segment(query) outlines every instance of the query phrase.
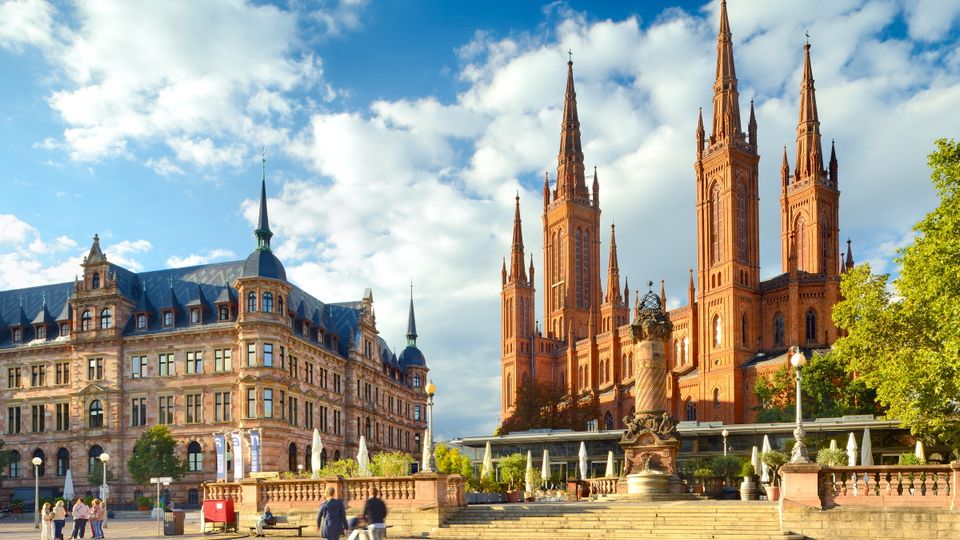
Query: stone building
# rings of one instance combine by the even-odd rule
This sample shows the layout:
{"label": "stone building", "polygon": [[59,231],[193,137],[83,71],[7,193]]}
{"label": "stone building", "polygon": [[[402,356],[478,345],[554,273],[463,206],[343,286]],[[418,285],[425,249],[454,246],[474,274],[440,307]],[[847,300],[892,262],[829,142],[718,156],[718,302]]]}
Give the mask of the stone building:
{"label": "stone building", "polygon": [[[753,419],[755,377],[767,375],[786,363],[786,349],[795,345],[807,352],[830,347],[839,334],[829,314],[839,299],[839,275],[854,264],[848,240],[845,260],[839,242],[838,162],[833,144],[826,165],[823,155],[808,42],[804,47],[795,165],[792,171],[784,147],[780,185],[782,274],[761,281],[759,249],[758,128],[751,101],[746,131],[742,128],[731,35],[725,2],[721,2],[711,133],[706,132],[701,111],[694,138],[697,236],[696,249],[697,272],[690,271],[687,304],[668,313],[673,328],[668,343],[668,393],[672,414],[679,419],[743,423]],[[536,324],[533,256],[526,270],[518,197],[516,204],[510,260],[502,267],[502,418],[510,418],[524,378],[560,384],[572,395],[595,395],[601,403],[603,429],[621,428],[623,416],[632,415],[634,363],[630,345],[630,289],[626,282],[621,290],[615,231],[611,224],[606,289],[600,281],[600,184],[595,167],[591,189],[587,186],[571,60],[568,67],[556,180],[551,190],[549,175],[543,185],[543,328]],[[660,299],[666,304],[662,281]]]}
{"label": "stone building", "polygon": [[[71,469],[77,494],[97,490],[87,482],[102,452],[110,454],[111,500],[127,502],[146,488],[132,484],[125,467],[134,443],[147,426],[168,425],[190,470],[170,491],[177,504],[197,503],[199,484],[216,480],[216,460],[213,433],[255,429],[262,430],[262,471],[309,470],[313,429],[319,429],[324,447],[323,461],[355,456],[362,433],[371,452],[404,450],[419,457],[422,433],[426,428],[426,362],[416,343],[417,335],[411,295],[406,348],[397,356],[378,335],[372,292],[368,289],[357,302],[324,303],[288,281],[282,264],[271,250],[265,181],[262,185],[255,249],[245,260],[174,269],[135,273],[110,262],[95,236],[76,281],[0,292],[0,372],[7,380],[0,387],[0,437],[14,456],[2,487],[8,498],[11,492],[32,494],[34,479],[32,457],[39,456],[45,461],[39,472],[42,496],[61,494],[67,469]],[[227,472],[232,477],[233,459],[244,459],[249,472],[249,452],[239,456],[227,449]]]}

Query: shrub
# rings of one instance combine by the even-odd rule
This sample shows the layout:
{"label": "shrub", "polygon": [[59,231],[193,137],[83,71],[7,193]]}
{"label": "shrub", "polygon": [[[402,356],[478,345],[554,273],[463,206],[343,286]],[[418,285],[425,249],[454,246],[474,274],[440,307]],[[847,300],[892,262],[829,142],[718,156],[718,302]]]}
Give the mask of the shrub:
{"label": "shrub", "polygon": [[915,454],[911,453],[904,453],[900,455],[899,465],[922,465],[926,464],[926,460],[918,458]]}
{"label": "shrub", "polygon": [[518,490],[524,487],[526,463],[526,457],[520,453],[515,453],[500,460],[499,465],[501,473],[501,477],[507,484],[510,490]]}
{"label": "shrub", "polygon": [[782,452],[773,450],[760,453],[761,462],[767,465],[771,470],[774,485],[779,485],[778,473],[780,468],[789,460],[789,456]]}
{"label": "shrub", "polygon": [[741,468],[741,459],[737,457],[727,455],[729,456],[717,456],[710,460],[710,466],[714,476],[728,479],[734,476]]}
{"label": "shrub", "polygon": [[823,448],[818,451],[816,457],[816,463],[825,466],[831,467],[848,465],[848,456],[845,450],[837,449]]}
{"label": "shrub", "polygon": [[321,477],[338,476],[346,478],[350,478],[358,476],[359,472],[359,466],[356,460],[352,458],[346,458],[340,460],[331,462],[319,470],[317,474]]}
{"label": "shrub", "polygon": [[755,471],[752,463],[748,461],[743,461],[740,472],[740,476],[745,477],[750,477],[755,475]]}
{"label": "shrub", "polygon": [[414,461],[411,455],[405,452],[397,451],[399,452],[381,452],[374,455],[371,461],[370,468],[372,476],[405,476],[409,474],[410,466]]}

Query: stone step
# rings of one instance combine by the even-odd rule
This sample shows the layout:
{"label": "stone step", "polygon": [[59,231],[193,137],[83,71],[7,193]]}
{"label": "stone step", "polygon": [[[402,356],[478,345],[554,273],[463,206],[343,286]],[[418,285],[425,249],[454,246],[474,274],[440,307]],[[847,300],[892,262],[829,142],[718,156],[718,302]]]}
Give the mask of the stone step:
{"label": "stone step", "polygon": [[570,530],[531,531],[525,530],[499,531],[466,531],[439,529],[432,538],[451,540],[462,540],[475,538],[513,540],[520,538],[535,540],[595,539],[602,540],[642,540],[647,539],[670,540],[698,540],[705,539],[728,540],[804,540],[804,535],[773,532],[756,532],[734,531],[721,532],[688,530],[684,531],[665,531],[657,529],[641,530]]}

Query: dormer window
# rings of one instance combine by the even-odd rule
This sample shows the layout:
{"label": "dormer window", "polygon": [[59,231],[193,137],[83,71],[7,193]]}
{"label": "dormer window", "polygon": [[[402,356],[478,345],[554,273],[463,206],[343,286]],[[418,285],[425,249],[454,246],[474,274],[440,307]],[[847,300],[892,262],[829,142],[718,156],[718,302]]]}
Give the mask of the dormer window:
{"label": "dormer window", "polygon": [[22,328],[18,327],[14,327],[12,330],[12,340],[15,342],[21,342],[22,340]]}
{"label": "dormer window", "polygon": [[164,327],[172,327],[174,324],[174,314],[172,310],[168,310],[163,312],[162,317]]}
{"label": "dormer window", "polygon": [[99,273],[94,273],[92,279],[92,288],[95,289],[99,289],[101,284],[101,279]]}
{"label": "dormer window", "polygon": [[46,326],[44,325],[40,325],[36,326],[36,339],[46,339]]}
{"label": "dormer window", "polygon": [[413,387],[416,388],[420,388],[421,384],[421,379],[419,374],[415,374],[413,377]]}
{"label": "dormer window", "polygon": [[70,334],[70,325],[68,322],[64,322],[60,324],[60,330],[59,332],[61,337],[68,337]]}
{"label": "dormer window", "polygon": [[109,329],[112,324],[112,314],[110,308],[105,308],[107,309],[102,310],[100,317],[100,329]]}
{"label": "dormer window", "polygon": [[195,308],[190,310],[190,314],[191,324],[198,324],[201,322],[200,309]]}
{"label": "dormer window", "polygon": [[225,305],[221,305],[218,309],[218,321],[226,321],[230,320],[230,312],[229,307]]}
{"label": "dormer window", "polygon": [[270,314],[273,310],[273,296],[271,292],[267,292],[263,294],[262,301],[262,311]]}
{"label": "dormer window", "polygon": [[136,323],[136,329],[143,330],[147,328],[147,316],[144,314],[138,314],[135,319]]}
{"label": "dormer window", "polygon": [[248,295],[247,300],[247,312],[256,312],[257,299],[256,292],[251,291]]}
{"label": "dormer window", "polygon": [[302,335],[305,337],[309,337],[309,324],[305,321],[302,326]]}

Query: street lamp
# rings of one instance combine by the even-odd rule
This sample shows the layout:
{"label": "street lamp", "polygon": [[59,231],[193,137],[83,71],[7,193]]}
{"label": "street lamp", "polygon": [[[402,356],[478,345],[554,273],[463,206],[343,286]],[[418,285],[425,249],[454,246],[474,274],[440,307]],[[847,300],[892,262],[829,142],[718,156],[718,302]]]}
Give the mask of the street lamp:
{"label": "street lamp", "polygon": [[107,502],[109,495],[109,488],[107,484],[107,464],[110,459],[109,453],[102,453],[99,457],[102,463],[103,469],[100,498],[101,498],[103,507],[103,515],[102,526],[106,529],[108,516],[107,507]]}
{"label": "street lamp", "polygon": [[32,458],[32,464],[34,465],[35,489],[35,497],[34,501],[35,503],[34,520],[35,528],[39,528],[40,524],[39,519],[40,518],[39,513],[39,467],[43,464],[43,460],[39,456]]}
{"label": "street lamp", "polygon": [[436,392],[436,386],[430,379],[425,388],[428,397],[427,406],[427,419],[428,423],[427,438],[425,442],[427,446],[428,454],[426,461],[423,465],[425,470],[431,472],[436,471],[435,457],[433,451],[432,411],[433,403],[433,399]]}
{"label": "street lamp", "polygon": [[803,429],[802,422],[801,385],[801,372],[807,361],[805,356],[800,352],[799,347],[795,346],[791,348],[790,364],[795,368],[796,376],[796,426],[794,430],[795,442],[792,452],[790,463],[808,463],[809,461],[804,441],[805,433]]}
{"label": "street lamp", "polygon": [[728,453],[728,448],[727,439],[729,435],[729,431],[727,429],[723,429],[722,433],[721,434],[723,438],[723,448],[724,455],[725,457]]}

